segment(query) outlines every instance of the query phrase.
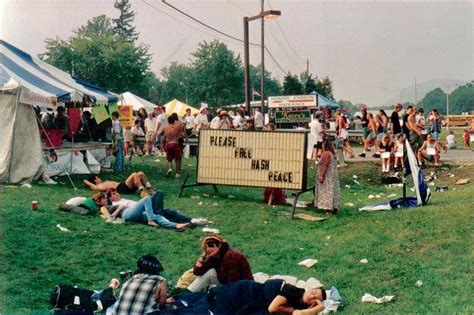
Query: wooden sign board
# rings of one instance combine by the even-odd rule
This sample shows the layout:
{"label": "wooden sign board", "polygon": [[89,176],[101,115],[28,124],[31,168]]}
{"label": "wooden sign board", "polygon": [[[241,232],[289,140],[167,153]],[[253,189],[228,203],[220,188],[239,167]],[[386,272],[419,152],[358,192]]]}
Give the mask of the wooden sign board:
{"label": "wooden sign board", "polygon": [[300,190],[306,189],[307,171],[306,149],[307,143],[306,132],[279,132],[224,130],[202,129],[199,136],[199,149],[197,169],[197,184],[211,184],[278,188]]}

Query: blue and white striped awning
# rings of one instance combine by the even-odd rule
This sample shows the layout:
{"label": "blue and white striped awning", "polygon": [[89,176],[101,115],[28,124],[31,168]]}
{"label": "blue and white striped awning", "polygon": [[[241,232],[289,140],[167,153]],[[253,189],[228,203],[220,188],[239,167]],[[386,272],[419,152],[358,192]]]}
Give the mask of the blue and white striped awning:
{"label": "blue and white striped awning", "polygon": [[114,103],[118,101],[118,96],[84,81],[77,80],[67,73],[48,64],[36,58],[8,43],[0,39],[0,89],[10,89],[14,87],[21,87],[20,101],[34,105],[54,105],[58,102],[73,101],[81,101],[84,95],[88,96],[98,103]]}

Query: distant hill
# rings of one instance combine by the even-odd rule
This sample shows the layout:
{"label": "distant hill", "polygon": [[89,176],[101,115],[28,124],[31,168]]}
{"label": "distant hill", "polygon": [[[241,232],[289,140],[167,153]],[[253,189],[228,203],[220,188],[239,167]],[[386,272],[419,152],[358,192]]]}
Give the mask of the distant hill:
{"label": "distant hill", "polygon": [[[450,92],[456,88],[456,85],[463,85],[470,82],[465,80],[441,79],[434,79],[428,81],[417,83],[416,88],[416,98],[415,95],[415,86],[414,84],[405,88],[402,93],[403,102],[410,102],[415,103],[415,100],[421,101],[426,94],[431,91],[437,88],[440,88],[444,91],[450,91]],[[384,107],[393,105],[395,103],[400,102],[400,93],[392,97],[383,104]]]}

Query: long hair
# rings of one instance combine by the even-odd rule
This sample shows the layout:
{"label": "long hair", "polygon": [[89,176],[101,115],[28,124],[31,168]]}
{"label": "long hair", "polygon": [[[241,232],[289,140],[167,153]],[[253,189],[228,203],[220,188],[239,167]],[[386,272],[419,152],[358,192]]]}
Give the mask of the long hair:
{"label": "long hair", "polygon": [[323,141],[323,145],[322,146],[323,152],[326,151],[328,151],[334,154],[335,156],[335,151],[333,146],[331,142],[327,139]]}

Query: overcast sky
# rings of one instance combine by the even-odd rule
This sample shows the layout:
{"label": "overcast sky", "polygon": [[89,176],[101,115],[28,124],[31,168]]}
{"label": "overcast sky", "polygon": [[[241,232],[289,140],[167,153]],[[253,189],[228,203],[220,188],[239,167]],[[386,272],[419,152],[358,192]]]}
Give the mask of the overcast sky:
{"label": "overcast sky", "polygon": [[[329,76],[333,83],[335,98],[367,103],[370,106],[380,105],[403,88],[414,84],[415,76],[418,83],[434,79],[449,79],[470,80],[474,79],[474,40],[473,35],[474,1],[390,1],[322,1],[312,0],[300,1],[265,0],[265,9],[277,9],[283,12],[279,19],[265,22],[265,43],[283,70],[296,74],[306,70],[306,58],[310,63],[310,72],[319,76]],[[67,39],[74,30],[93,17],[102,14],[115,18],[119,13],[113,6],[113,0],[0,0],[1,19],[0,24],[1,38],[34,55],[45,51],[44,38],[56,38]],[[135,23],[140,35],[139,40],[148,45],[153,56],[152,70],[158,74],[161,68],[173,61],[187,62],[200,41],[218,39],[225,41],[229,48],[239,54],[243,55],[243,44],[222,36],[197,24],[168,7],[159,0],[132,0],[132,9],[136,12]],[[232,36],[243,38],[243,16],[256,15],[260,12],[260,0],[167,0],[172,4],[200,20]],[[265,65],[272,75],[282,81],[285,73],[267,55]],[[260,21],[252,21],[250,25],[250,40],[256,43],[260,41]],[[260,64],[260,49],[253,47],[250,51],[251,64]]]}

